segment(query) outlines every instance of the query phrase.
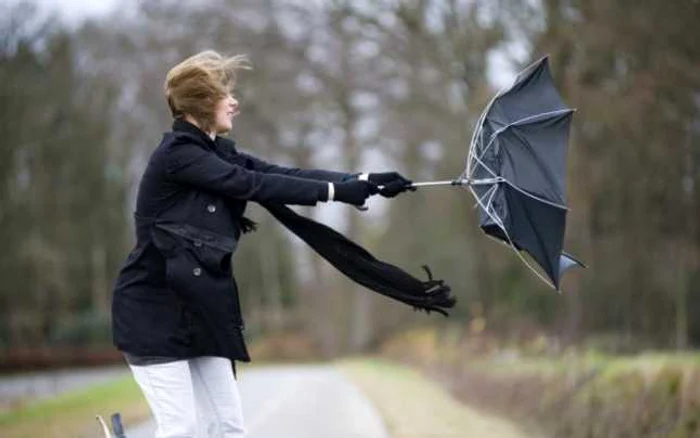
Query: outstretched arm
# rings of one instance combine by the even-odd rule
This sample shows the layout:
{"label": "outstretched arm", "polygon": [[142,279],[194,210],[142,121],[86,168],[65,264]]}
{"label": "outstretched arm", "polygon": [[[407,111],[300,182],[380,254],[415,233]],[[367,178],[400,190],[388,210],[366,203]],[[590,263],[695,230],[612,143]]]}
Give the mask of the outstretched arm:
{"label": "outstretched arm", "polygon": [[302,205],[314,205],[318,202],[337,201],[361,206],[368,197],[377,192],[377,187],[372,183],[351,178],[346,181],[335,182],[314,180],[286,174],[277,174],[258,171],[224,159],[215,153],[189,141],[176,140],[165,149],[165,170],[169,180],[182,184],[186,184],[223,194],[230,197],[263,203],[267,202]]}
{"label": "outstretched arm", "polygon": [[285,175],[295,177],[335,183],[357,179],[358,174],[352,174],[341,172],[317,169],[303,169],[291,167],[286,167],[272,164],[251,155],[243,153],[238,153],[253,164],[253,170],[264,173],[271,174]]}
{"label": "outstretched arm", "polygon": [[411,181],[396,172],[372,173],[357,173],[351,174],[333,171],[314,169],[302,169],[275,165],[247,154],[239,153],[242,157],[252,163],[252,168],[257,171],[270,174],[278,174],[291,176],[308,179],[324,181],[336,183],[350,181],[358,179],[370,182],[383,188],[378,192],[385,197],[392,198],[401,193],[407,190],[415,190],[411,185]]}
{"label": "outstretched arm", "polygon": [[239,165],[231,163],[221,158],[216,154],[192,142],[174,140],[165,151],[165,167],[168,178],[179,183],[187,184],[213,191],[235,198],[260,202],[275,202],[287,204],[314,205],[319,201],[327,201],[329,197],[329,187],[327,183],[281,174],[271,174],[255,170],[251,170]]}

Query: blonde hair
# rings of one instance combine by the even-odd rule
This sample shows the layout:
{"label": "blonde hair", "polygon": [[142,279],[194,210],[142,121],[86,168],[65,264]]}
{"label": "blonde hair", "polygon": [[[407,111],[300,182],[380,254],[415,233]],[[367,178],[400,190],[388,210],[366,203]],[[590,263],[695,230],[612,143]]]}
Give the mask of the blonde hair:
{"label": "blonde hair", "polygon": [[164,86],[167,102],[173,117],[178,118],[188,114],[198,123],[199,127],[206,131],[210,130],[214,123],[216,105],[222,99],[229,95],[235,87],[236,81],[236,74],[238,70],[251,68],[246,55],[238,55],[226,57],[212,50],[206,50],[186,59],[175,66],[167,73]]}

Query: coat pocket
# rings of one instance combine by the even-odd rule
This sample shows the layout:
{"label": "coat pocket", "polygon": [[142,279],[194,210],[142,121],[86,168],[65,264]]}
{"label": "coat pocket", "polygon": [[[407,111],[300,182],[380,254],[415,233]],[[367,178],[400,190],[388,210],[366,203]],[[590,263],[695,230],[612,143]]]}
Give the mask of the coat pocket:
{"label": "coat pocket", "polygon": [[234,239],[188,225],[167,223],[162,224],[156,223],[153,232],[153,241],[155,245],[161,252],[165,258],[168,266],[168,277],[173,280],[183,274],[198,277],[206,275],[215,277],[226,276],[231,277],[231,259],[237,243]]}

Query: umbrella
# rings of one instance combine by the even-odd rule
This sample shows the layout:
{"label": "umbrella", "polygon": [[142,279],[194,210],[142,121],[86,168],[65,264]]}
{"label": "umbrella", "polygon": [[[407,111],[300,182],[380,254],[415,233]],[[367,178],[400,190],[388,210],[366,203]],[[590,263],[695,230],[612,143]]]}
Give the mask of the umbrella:
{"label": "umbrella", "polygon": [[[486,234],[512,247],[523,261],[544,281],[559,291],[562,272],[574,266],[583,266],[580,262],[562,251],[567,211],[565,177],[567,149],[570,124],[574,110],[566,106],[555,86],[549,69],[548,58],[544,57],[519,73],[512,85],[499,91],[480,116],[472,135],[465,172],[456,180],[415,183],[414,187],[450,184],[468,188],[475,198],[480,212],[480,226]],[[521,252],[528,254],[541,269],[541,274]]]}

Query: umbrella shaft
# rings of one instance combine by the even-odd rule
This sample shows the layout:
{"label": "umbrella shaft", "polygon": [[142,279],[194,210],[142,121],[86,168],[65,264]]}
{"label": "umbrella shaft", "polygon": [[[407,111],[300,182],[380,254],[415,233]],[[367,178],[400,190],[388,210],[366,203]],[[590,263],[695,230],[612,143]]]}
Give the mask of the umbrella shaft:
{"label": "umbrella shaft", "polygon": [[422,182],[414,183],[413,182],[412,187],[424,187],[434,186],[457,185],[462,185],[462,181],[467,181],[465,180],[446,180],[444,181],[436,181]]}
{"label": "umbrella shaft", "polygon": [[419,187],[442,186],[447,186],[445,185],[453,186],[476,185],[489,185],[498,183],[503,181],[503,179],[499,177],[495,178],[490,178],[470,180],[468,179],[460,179],[440,181],[434,181],[413,183],[411,187]]}

